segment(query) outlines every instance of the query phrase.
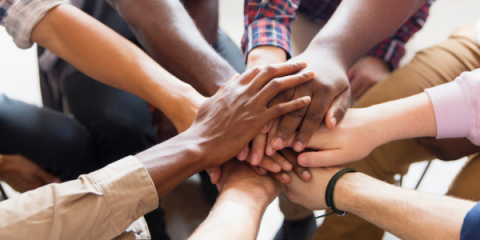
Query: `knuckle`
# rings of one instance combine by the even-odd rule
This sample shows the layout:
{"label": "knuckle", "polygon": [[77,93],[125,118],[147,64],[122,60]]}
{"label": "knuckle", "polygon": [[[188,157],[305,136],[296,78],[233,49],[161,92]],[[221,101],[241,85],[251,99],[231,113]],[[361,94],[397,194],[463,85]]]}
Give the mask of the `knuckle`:
{"label": "knuckle", "polygon": [[284,136],[289,136],[291,132],[291,131],[288,127],[284,126],[280,126],[278,130],[278,133],[280,133],[276,135],[281,138]]}
{"label": "knuckle", "polygon": [[264,72],[270,74],[275,74],[277,71],[276,67],[275,67],[272,65],[268,65],[264,68]]}
{"label": "knuckle", "polygon": [[309,113],[306,116],[307,119],[314,122],[318,122],[322,121],[322,120],[324,116],[322,112],[318,111],[313,111]]}
{"label": "knuckle", "polygon": [[[294,118],[298,118],[296,119],[303,118],[305,116],[306,108],[302,108],[295,110],[287,114],[290,116]],[[297,101],[296,104],[298,106],[301,104],[300,101]]]}
{"label": "knuckle", "polygon": [[281,80],[275,79],[274,79],[270,81],[270,85],[272,89],[276,90],[281,89],[282,85],[283,84],[279,81]]}
{"label": "knuckle", "polygon": [[280,116],[283,115],[284,115],[284,114],[286,110],[284,106],[282,105],[277,105],[275,108],[275,113]]}

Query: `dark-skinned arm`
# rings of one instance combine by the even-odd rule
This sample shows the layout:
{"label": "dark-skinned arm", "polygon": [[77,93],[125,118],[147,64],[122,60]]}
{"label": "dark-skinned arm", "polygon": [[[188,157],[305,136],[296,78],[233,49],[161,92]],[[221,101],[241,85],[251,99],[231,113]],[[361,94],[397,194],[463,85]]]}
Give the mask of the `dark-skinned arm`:
{"label": "dark-skinned arm", "polygon": [[175,76],[190,84],[201,93],[208,96],[212,95],[229,79],[237,72],[219,55],[215,51],[203,37],[179,0],[158,0],[146,1],[124,0],[107,0],[115,8],[129,25],[144,48],[153,58]]}

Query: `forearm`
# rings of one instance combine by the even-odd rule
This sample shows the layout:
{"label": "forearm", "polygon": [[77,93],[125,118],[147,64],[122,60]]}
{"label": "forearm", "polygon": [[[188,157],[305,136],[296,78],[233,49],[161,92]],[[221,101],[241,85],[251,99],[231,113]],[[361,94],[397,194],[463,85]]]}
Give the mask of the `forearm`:
{"label": "forearm", "polygon": [[218,8],[218,0],[185,0],[185,8],[188,12],[188,13],[194,21],[198,29],[205,39],[211,46],[215,46],[217,37],[218,25],[219,21]]}
{"label": "forearm", "polygon": [[417,95],[403,99],[376,105],[367,108],[368,117],[371,118],[369,126],[373,135],[370,137],[377,139],[381,144],[388,142],[401,139],[430,136],[436,136],[436,125],[434,109],[430,100],[426,93],[422,93]]}
{"label": "forearm", "polygon": [[416,11],[423,5],[429,1],[425,0],[386,1],[376,0],[358,1],[352,0],[344,0],[340,5],[326,25],[313,40],[305,52],[317,52],[325,53],[340,62],[346,69],[350,68],[353,64],[357,60],[378,43],[392,34]]}
{"label": "forearm", "polygon": [[234,239],[243,240],[252,240],[256,239],[262,217],[269,203],[268,198],[263,196],[265,193],[260,191],[256,195],[254,191],[243,191],[235,189],[230,189],[221,193],[215,205],[207,219],[199,227],[192,235],[189,239],[192,240],[203,240],[207,239],[212,240]]}
{"label": "forearm", "polygon": [[208,167],[204,162],[207,152],[202,150],[201,146],[203,139],[196,134],[195,130],[190,129],[164,142],[138,154],[135,156],[140,160],[147,170],[156,188],[159,198],[160,198],[186,179]]}
{"label": "forearm", "polygon": [[[106,84],[128,91],[144,99],[163,111],[178,126],[183,121],[189,122],[182,125],[189,125],[194,119],[182,119],[186,115],[192,115],[184,110],[189,108],[193,111],[199,108],[197,101],[200,96],[191,86],[180,81],[166,71],[157,64],[147,55],[136,46],[113,31],[79,10],[69,5],[63,4],[51,10],[36,26],[32,32],[32,40],[42,46],[48,49],[77,68],[91,77]],[[181,104],[187,104],[181,108]]]}
{"label": "forearm", "polygon": [[465,216],[475,204],[474,202],[403,189],[377,180],[360,173],[351,173],[343,176],[339,181],[335,189],[335,203],[338,208],[352,213],[370,222],[402,239],[459,239],[461,229]]}
{"label": "forearm", "polygon": [[183,6],[178,0],[163,0],[145,1],[123,0],[110,0],[109,2],[113,5],[129,25],[141,43],[149,54],[158,62],[174,75],[190,84],[201,93],[205,95],[212,95],[227,81],[237,72],[205,41],[192,20]]}

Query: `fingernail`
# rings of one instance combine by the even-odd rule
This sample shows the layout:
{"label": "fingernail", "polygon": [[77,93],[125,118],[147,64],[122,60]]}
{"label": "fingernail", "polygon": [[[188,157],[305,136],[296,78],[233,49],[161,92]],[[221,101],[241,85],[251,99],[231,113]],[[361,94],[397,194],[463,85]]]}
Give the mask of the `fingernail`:
{"label": "fingernail", "polygon": [[261,167],[259,167],[259,170],[263,173],[261,174],[266,174],[267,172],[267,170]]}
{"label": "fingernail", "polygon": [[297,162],[298,160],[298,164],[302,166],[305,166],[307,163],[307,158],[304,156],[299,156]]}
{"label": "fingernail", "polygon": [[257,164],[258,159],[258,155],[257,153],[253,153],[251,157],[251,164],[253,165],[257,165],[258,163]]}
{"label": "fingernail", "polygon": [[285,171],[289,171],[293,168],[292,164],[286,161],[287,162],[284,162],[283,166],[285,167],[283,168]]}
{"label": "fingernail", "polygon": [[299,141],[297,141],[294,145],[294,150],[297,152],[299,152],[303,150],[303,143]]}
{"label": "fingernail", "polygon": [[311,175],[308,171],[304,171],[302,174],[302,176],[306,179],[310,179]]}
{"label": "fingernail", "polygon": [[337,123],[337,121],[336,117],[332,117],[334,118],[331,118],[331,121],[333,125],[333,127],[335,127]]}
{"label": "fingernail", "polygon": [[268,145],[266,148],[266,152],[265,150],[266,155],[271,156],[275,153],[275,152],[271,146],[272,145]]}
{"label": "fingernail", "polygon": [[282,173],[284,174],[281,174],[281,178],[286,181],[290,180],[289,179],[289,177],[286,173]]}
{"label": "fingernail", "polygon": [[209,175],[212,180],[213,176],[213,171],[210,173],[209,174]]}
{"label": "fingernail", "polygon": [[277,138],[272,145],[273,147],[277,149],[281,149],[283,146],[283,140],[281,138]]}
{"label": "fingernail", "polygon": [[261,132],[267,132],[269,125],[268,123],[267,125],[266,125],[262,128]]}
{"label": "fingernail", "polygon": [[311,71],[310,71],[306,73],[306,77],[311,77],[315,74]]}
{"label": "fingernail", "polygon": [[272,166],[274,172],[280,172],[281,170],[281,166],[279,164],[275,163],[273,163]]}

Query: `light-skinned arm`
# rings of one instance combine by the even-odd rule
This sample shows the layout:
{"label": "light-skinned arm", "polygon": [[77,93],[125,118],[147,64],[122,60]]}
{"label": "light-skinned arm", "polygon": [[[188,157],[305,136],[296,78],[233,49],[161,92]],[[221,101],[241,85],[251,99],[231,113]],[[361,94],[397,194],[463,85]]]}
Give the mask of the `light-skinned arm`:
{"label": "light-skinned arm", "polygon": [[[388,184],[361,173],[347,173],[339,179],[334,191],[334,202],[337,209],[352,213],[372,223],[402,239],[459,239],[465,216],[476,203],[471,201],[456,199],[451,197],[441,196],[405,189]],[[318,168],[312,169],[313,180],[308,183],[303,182],[290,173],[293,179],[291,183],[286,186],[284,190],[292,201],[306,206],[311,209],[326,209],[325,198],[325,189],[332,176],[342,168],[336,167]]]}
{"label": "light-skinned arm", "polygon": [[31,40],[54,53],[61,58],[69,62],[81,71],[99,81],[137,95],[163,111],[176,127],[181,132],[188,128],[192,123],[198,109],[204,98],[189,85],[179,80],[156,63],[145,53],[136,46],[93,18],[74,7],[66,4],[61,4],[48,12],[45,16],[34,28],[31,35]]}
{"label": "light-skinned arm", "polygon": [[222,166],[222,177],[217,185],[220,191],[220,195],[207,219],[199,226],[189,239],[192,240],[208,239],[215,240],[229,239],[238,240],[248,239],[252,240],[256,239],[262,217],[267,207],[276,197],[279,194],[280,188],[279,184],[270,176],[262,176],[257,174],[247,165],[243,162],[233,160],[226,163]]}
{"label": "light-skinned arm", "polygon": [[[361,109],[350,109],[342,120],[335,129],[331,130],[323,126],[317,131],[307,147],[309,148],[322,150],[317,152],[305,152],[299,155],[298,162],[301,166],[315,167],[326,166],[335,166],[359,160],[365,157],[374,149],[378,146],[394,140],[427,136],[436,136],[437,130],[435,114],[432,103],[426,92],[407,98],[380,104]],[[293,144],[293,139],[290,139],[289,144]]]}

